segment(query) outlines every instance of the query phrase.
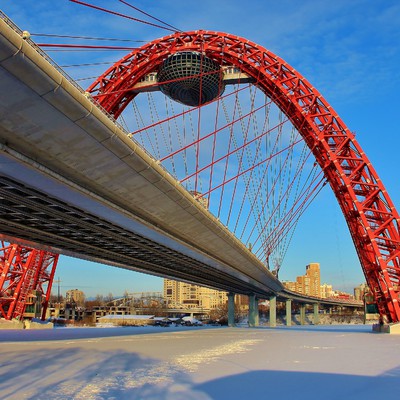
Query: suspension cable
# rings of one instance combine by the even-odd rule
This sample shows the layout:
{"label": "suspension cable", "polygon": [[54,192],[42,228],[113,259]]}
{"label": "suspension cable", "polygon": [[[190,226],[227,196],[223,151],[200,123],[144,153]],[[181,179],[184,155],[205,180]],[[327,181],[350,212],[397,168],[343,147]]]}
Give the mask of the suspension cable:
{"label": "suspension cable", "polygon": [[[312,181],[313,189],[305,198],[298,208],[292,213],[290,218],[286,220],[282,226],[277,225],[272,233],[268,236],[267,240],[268,242],[273,234],[274,236],[275,243],[282,237],[286,235],[290,231],[293,226],[315,198],[319,194],[323,187],[325,181],[325,177],[322,177],[315,185],[315,182],[323,172],[321,170],[317,177]],[[255,250],[255,255],[259,257],[262,246],[261,244],[256,252]],[[298,202],[292,206],[293,211]],[[297,219],[294,218],[298,215]],[[259,236],[256,241],[257,243]],[[275,245],[272,246],[274,249]]]}
{"label": "suspension cable", "polygon": [[[270,157],[262,175],[259,180],[259,183],[257,191],[255,195],[253,195],[253,200],[250,209],[253,210],[256,204],[257,207],[256,214],[252,215],[256,218],[261,215],[262,210],[261,212],[258,208],[257,203],[257,199],[262,188],[264,184],[264,180],[266,180],[265,191],[265,195],[264,197],[268,200],[270,194],[270,190],[268,188],[268,175],[267,173],[270,167],[270,163],[273,159]],[[278,146],[278,141],[279,137],[278,135],[275,139],[274,145],[270,151],[266,150],[266,154],[275,154],[276,150]],[[246,230],[252,214],[250,212],[247,217],[240,236],[241,240]],[[280,153],[285,151],[288,149],[282,149]],[[250,240],[248,238],[247,242]]]}
{"label": "suspension cable", "polygon": [[[247,173],[253,169],[267,162],[280,154],[287,149],[284,149],[267,158],[263,160],[251,167],[239,173],[238,176],[241,176]],[[202,195],[201,197],[205,196],[209,193],[214,191],[236,179],[237,176],[234,176],[224,181],[223,182]],[[291,145],[292,146],[293,146],[301,142],[304,139],[301,139]]]}
{"label": "suspension cable", "polygon": [[124,18],[145,24],[165,30],[176,32],[174,31],[176,30],[163,26],[139,19],[120,13],[110,10],[88,3],[77,0],[68,0],[71,2],[85,6],[91,8],[101,11]]}
{"label": "suspension cable", "polygon": [[166,156],[159,160],[161,162],[165,161],[166,159],[171,157],[183,151],[184,150],[201,142],[215,134],[216,132],[220,132],[227,128],[231,129],[234,124],[242,119],[247,117],[253,113],[264,107],[264,104],[256,109],[242,116],[235,120],[229,122],[223,126],[212,132],[191,143],[185,146],[184,148],[176,150],[176,151]]}
{"label": "suspension cable", "polygon": [[157,18],[148,13],[147,13],[140,9],[130,4],[126,1],[122,0],[119,0],[120,2],[137,11],[165,25],[168,27],[172,28],[172,29],[177,32],[181,32],[183,31],[179,29]]}
{"label": "suspension cable", "polygon": [[44,43],[43,43],[36,44],[40,47],[57,48],[78,49],[90,49],[111,50],[127,50],[132,51],[138,49],[135,47],[113,46],[88,45],[66,44],[56,44]]}
{"label": "suspension cable", "polygon": [[[232,193],[230,204],[228,208],[228,215],[226,224],[229,226],[229,224],[233,207],[233,203],[235,198],[238,184],[238,176],[234,182],[234,187]],[[251,119],[251,115],[250,115],[247,122],[247,126],[245,128],[243,119],[240,121],[242,130],[242,135],[244,132],[244,142],[246,142],[248,137],[250,126]],[[245,152],[248,147],[242,147],[240,154],[238,154],[238,166],[237,170],[238,174],[242,168],[243,163],[243,159]],[[256,92],[254,92],[254,96],[251,96],[250,109],[253,110],[255,102],[255,96]],[[240,102],[238,105],[239,115],[243,114]],[[234,146],[237,151],[238,146],[234,137]],[[244,174],[244,179],[246,176]]]}
{"label": "suspension cable", "polygon": [[[232,143],[233,130],[234,122],[237,110],[237,106],[239,99],[238,93],[239,92],[235,91],[235,97],[233,113],[233,121],[228,124],[229,128],[229,139],[227,152],[228,156],[226,157],[223,178],[223,182],[225,182],[228,169],[228,165],[231,145]],[[217,216],[219,219],[221,212],[223,199],[225,191],[225,185],[223,185],[221,191],[219,204]],[[225,105],[224,108],[224,113],[228,122],[229,122],[229,117],[226,110]]]}
{"label": "suspension cable", "polygon": [[[281,157],[276,157],[273,164],[272,164],[274,180],[273,184],[271,188],[267,194],[265,199],[264,204],[259,211],[254,225],[249,235],[249,239],[257,225],[261,236],[266,236],[265,226],[267,229],[267,231],[271,229],[271,225],[273,226],[275,225],[278,217],[275,212],[280,209],[280,204],[282,200],[282,196],[281,193],[278,197],[278,204],[276,207],[275,204],[276,188],[279,182],[282,181],[282,175],[285,169],[281,166],[278,173],[276,166],[278,162],[281,162]],[[276,139],[276,144],[280,145],[282,134],[282,124],[278,129],[278,135]],[[294,146],[288,149],[283,166],[286,166],[287,163]],[[267,209],[268,221],[265,214],[265,209]],[[272,225],[270,222],[273,218]],[[299,139],[300,142],[303,139]],[[271,213],[272,209],[274,212]],[[270,198],[272,198],[271,203]]]}
{"label": "suspension cable", "polygon": [[[214,161],[214,162],[207,165],[180,180],[181,183],[191,178],[197,174],[211,167],[221,161],[226,159],[239,151],[250,145],[257,140],[258,140],[267,135],[278,127],[285,122],[281,122],[281,123],[273,127],[256,137],[247,142],[244,143],[233,150],[231,152],[227,153]],[[281,150],[282,152],[289,149],[292,146],[289,146]],[[278,153],[270,156],[271,159],[275,157]],[[235,177],[236,178],[241,176],[239,172]],[[302,140],[301,138],[296,144]],[[191,145],[185,147],[191,147],[192,143]],[[166,157],[160,161],[163,161]],[[267,158],[264,162],[268,160]]]}
{"label": "suspension cable", "polygon": [[[279,205],[279,204],[275,207],[274,208],[274,212],[270,214],[269,218],[268,219],[265,224],[265,226],[267,226],[271,220],[271,218],[273,218],[277,208]],[[255,224],[252,229],[246,241],[245,242],[247,243],[251,237],[253,233],[256,226],[256,224]],[[285,193],[287,192],[294,183],[295,182],[294,179],[293,179],[290,185],[286,191]],[[269,197],[270,196],[268,196],[264,203],[263,209],[264,209],[268,201]],[[258,221],[261,217],[261,215],[258,215],[257,219]],[[308,156],[304,162],[306,161],[311,154],[310,152]],[[269,193],[272,193],[273,187]],[[256,242],[257,240],[258,242],[259,237],[258,235]],[[274,181],[274,185],[275,187],[275,183]]]}
{"label": "suspension cable", "polygon": [[86,36],[64,35],[56,34],[36,33],[31,33],[31,36],[46,37],[64,38],[81,39],[86,40],[107,41],[129,42],[142,43],[147,43],[147,42],[143,40],[121,39],[114,38],[94,37]]}
{"label": "suspension cable", "polygon": [[[203,107],[198,107],[197,130],[197,138],[195,148],[195,156],[196,160],[195,169],[197,171],[199,167],[200,146],[201,124],[201,116],[202,108]],[[202,104],[202,87],[203,81],[202,76],[203,76],[202,72],[203,60],[204,56],[202,51],[201,53],[200,60],[200,68],[199,91],[199,106]],[[198,191],[198,174],[196,174],[195,178],[194,190],[196,194]]]}
{"label": "suspension cable", "polygon": [[90,66],[105,65],[115,64],[115,62],[95,62],[97,63],[92,63],[74,64],[64,65],[60,65],[60,67],[65,68],[82,67]]}
{"label": "suspension cable", "polygon": [[[297,200],[293,204],[290,211],[275,227],[270,233],[267,239],[267,242],[274,234],[274,237],[280,236],[284,230],[293,220],[295,216],[299,213],[302,208],[307,202],[312,194],[320,184],[325,180],[323,176],[318,183],[319,184],[315,184],[316,181],[322,173],[322,170],[313,180],[310,184],[310,187],[314,187],[310,194],[308,189],[302,193]],[[304,200],[300,204],[300,206],[295,209],[295,208],[304,196]],[[260,235],[258,235],[254,244],[258,242]],[[278,234],[275,232],[279,229]],[[257,250],[255,254],[258,254]],[[281,227],[281,222],[283,224]],[[286,217],[289,216],[291,217]]]}
{"label": "suspension cable", "polygon": [[[253,169],[250,173],[247,179],[244,192],[238,214],[236,222],[234,227],[233,232],[236,233],[238,226],[244,207],[245,202],[248,196],[251,203],[251,199],[254,199],[253,204],[250,208],[249,215],[250,216],[252,211],[254,208],[254,203],[258,211],[258,204],[255,200],[257,195],[255,195],[256,190],[254,182],[253,175],[254,171],[258,171],[259,179],[258,178],[259,186],[257,193],[261,187],[265,173],[261,175],[260,173],[260,169]],[[255,153],[252,159],[248,153],[248,164],[253,165],[262,159],[262,154],[260,154],[261,147],[262,141],[259,139],[256,149]],[[271,102],[265,100],[264,104],[266,109],[263,126],[261,132],[272,131],[269,127],[269,113]],[[257,132],[259,131],[257,123],[257,118],[256,114],[253,114],[253,127],[255,134],[255,139],[257,136]],[[251,152],[248,148],[247,153]],[[263,168],[266,170],[268,167]]]}
{"label": "suspension cable", "polygon": [[[202,107],[202,105],[198,105],[200,106],[195,106],[187,109],[182,112],[168,118],[155,122],[153,125],[136,130],[132,132],[131,131],[131,135],[135,135],[150,127],[164,123],[173,118],[175,119],[180,117],[186,114],[195,112],[199,107]],[[111,92],[113,94],[129,91],[131,91],[131,88],[127,89]],[[235,93],[230,93],[220,97],[222,99],[233,95]],[[165,157],[166,158],[176,155],[173,153]],[[152,84],[147,86],[145,87],[152,87],[156,85]],[[175,82],[178,80],[170,80],[172,81],[167,81],[170,82]],[[246,88],[242,88],[237,91],[241,91],[245,89]],[[189,147],[191,146],[195,143],[192,143],[187,146]],[[164,160],[158,160],[161,162]],[[181,77],[179,80],[182,79]]]}

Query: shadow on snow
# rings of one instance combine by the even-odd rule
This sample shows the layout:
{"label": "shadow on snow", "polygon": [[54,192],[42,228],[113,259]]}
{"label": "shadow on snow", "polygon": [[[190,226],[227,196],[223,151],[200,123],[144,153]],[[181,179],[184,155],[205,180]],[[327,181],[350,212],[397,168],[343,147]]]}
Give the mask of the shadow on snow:
{"label": "shadow on snow", "polygon": [[143,399],[172,400],[196,400],[225,399],[236,400],[264,398],[295,399],[299,400],[322,397],[326,400],[342,398],[367,399],[381,398],[389,395],[394,387],[398,386],[400,375],[400,366],[377,376],[362,376],[326,373],[265,370],[252,371],[223,377],[197,384],[193,381],[189,372],[172,361],[143,357],[136,353],[129,351],[129,341],[126,341],[126,350],[103,350],[98,345],[92,349],[84,349],[75,343],[60,349],[34,349],[34,344],[25,352],[17,354],[12,350],[2,352],[2,364],[0,368],[0,398],[17,399],[22,398],[40,400],[59,399],[116,399],[120,400]]}

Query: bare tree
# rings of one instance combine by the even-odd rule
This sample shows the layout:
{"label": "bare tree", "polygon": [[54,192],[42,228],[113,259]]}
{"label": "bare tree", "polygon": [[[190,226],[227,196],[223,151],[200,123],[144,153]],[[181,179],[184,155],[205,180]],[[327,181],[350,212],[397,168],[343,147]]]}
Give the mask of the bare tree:
{"label": "bare tree", "polygon": [[107,304],[112,302],[114,299],[114,297],[112,293],[110,291],[104,298],[104,302]]}

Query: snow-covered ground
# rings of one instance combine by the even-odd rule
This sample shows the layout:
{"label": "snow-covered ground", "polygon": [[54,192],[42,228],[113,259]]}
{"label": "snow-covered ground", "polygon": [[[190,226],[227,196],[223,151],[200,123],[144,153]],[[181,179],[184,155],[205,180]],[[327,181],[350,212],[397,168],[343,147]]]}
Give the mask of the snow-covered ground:
{"label": "snow-covered ground", "polygon": [[167,400],[246,399],[346,399],[375,399],[392,397],[400,383],[400,335],[393,335],[372,333],[371,325],[323,325],[268,328],[181,327],[161,328],[154,327],[126,328],[62,328],[51,330],[0,331],[0,399],[116,399],[163,399]]}

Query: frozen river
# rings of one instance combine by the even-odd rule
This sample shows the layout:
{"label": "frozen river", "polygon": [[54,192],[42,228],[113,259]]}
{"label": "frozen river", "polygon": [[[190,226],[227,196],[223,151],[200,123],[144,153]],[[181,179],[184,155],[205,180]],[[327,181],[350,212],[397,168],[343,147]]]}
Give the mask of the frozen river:
{"label": "frozen river", "polygon": [[396,393],[400,383],[400,335],[377,334],[371,332],[371,326],[352,325],[348,326],[315,326],[268,328],[208,328],[204,327],[168,328],[67,328],[38,331],[0,331],[0,399],[156,399],[186,400],[227,399],[325,399],[368,399],[387,398]]}

